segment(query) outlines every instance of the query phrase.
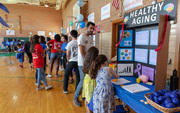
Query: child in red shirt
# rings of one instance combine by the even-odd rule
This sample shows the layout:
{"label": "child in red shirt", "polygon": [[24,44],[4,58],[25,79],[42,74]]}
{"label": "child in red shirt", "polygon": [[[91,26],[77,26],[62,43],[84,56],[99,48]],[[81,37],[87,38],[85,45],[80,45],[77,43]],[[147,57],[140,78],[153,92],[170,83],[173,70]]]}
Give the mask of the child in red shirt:
{"label": "child in red shirt", "polygon": [[38,91],[44,88],[45,87],[40,87],[40,83],[41,79],[43,79],[41,80],[45,83],[43,84],[47,87],[45,89],[47,90],[52,88],[53,86],[54,85],[48,86],[46,81],[44,69],[43,70],[44,65],[44,61],[43,56],[45,56],[42,46],[39,44],[39,38],[41,38],[37,35],[34,35],[33,38],[31,45],[30,51],[31,51],[33,57],[33,61],[34,69],[35,67],[38,72],[37,85],[38,86],[36,90]]}
{"label": "child in red shirt", "polygon": [[50,72],[47,77],[52,77],[52,72],[54,61],[56,60],[57,65],[56,70],[56,77],[60,76],[58,74],[59,67],[59,63],[61,58],[62,51],[61,46],[63,42],[61,42],[61,38],[59,34],[56,34],[54,38],[56,39],[50,40],[47,44],[50,49],[50,44],[52,44],[51,51],[50,67]]}

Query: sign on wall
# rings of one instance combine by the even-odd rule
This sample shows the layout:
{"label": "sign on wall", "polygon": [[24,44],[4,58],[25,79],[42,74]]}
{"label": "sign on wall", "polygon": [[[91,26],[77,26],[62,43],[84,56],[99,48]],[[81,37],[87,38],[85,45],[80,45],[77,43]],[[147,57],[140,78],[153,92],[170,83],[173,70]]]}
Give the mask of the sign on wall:
{"label": "sign on wall", "polygon": [[6,35],[15,35],[15,30],[6,30]]}
{"label": "sign on wall", "polygon": [[125,11],[127,11],[136,7],[143,5],[143,0],[125,0],[124,3],[124,7]]}
{"label": "sign on wall", "polygon": [[94,22],[94,12],[88,16],[88,21]]}
{"label": "sign on wall", "polygon": [[109,18],[110,18],[110,3],[105,6],[101,8],[101,20],[103,20]]}
{"label": "sign on wall", "polygon": [[45,36],[45,31],[38,31],[38,35],[41,36]]}
{"label": "sign on wall", "polygon": [[167,1],[163,1],[146,7],[139,9],[133,11],[125,14],[124,17],[124,22],[127,26],[128,27],[134,27],[146,25],[155,24],[159,23],[159,15],[170,15],[169,20],[175,20],[176,16],[177,8],[177,0],[165,0]]}

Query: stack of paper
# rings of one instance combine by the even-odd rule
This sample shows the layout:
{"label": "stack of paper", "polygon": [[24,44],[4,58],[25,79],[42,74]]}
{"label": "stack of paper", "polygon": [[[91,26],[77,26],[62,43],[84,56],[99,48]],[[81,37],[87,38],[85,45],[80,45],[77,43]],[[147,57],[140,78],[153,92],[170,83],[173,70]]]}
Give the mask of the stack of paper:
{"label": "stack of paper", "polygon": [[112,83],[117,85],[121,85],[132,82],[130,81],[129,81],[123,78],[120,78],[120,80],[119,78],[117,82],[113,82],[112,80]]}
{"label": "stack of paper", "polygon": [[150,90],[150,89],[146,87],[139,84],[132,84],[130,85],[122,86],[122,88],[132,93],[137,93]]}

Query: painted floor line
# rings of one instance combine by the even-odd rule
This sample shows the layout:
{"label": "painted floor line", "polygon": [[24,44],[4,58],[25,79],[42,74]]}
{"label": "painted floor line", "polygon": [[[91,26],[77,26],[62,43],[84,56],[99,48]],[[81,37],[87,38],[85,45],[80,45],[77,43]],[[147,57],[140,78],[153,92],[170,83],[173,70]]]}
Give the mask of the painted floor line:
{"label": "painted floor line", "polygon": [[[35,77],[27,77],[15,76],[0,76],[0,78],[22,78],[35,79]],[[59,82],[64,82],[62,81],[50,79],[46,79],[46,80]],[[75,83],[71,83],[74,85],[75,85]]]}

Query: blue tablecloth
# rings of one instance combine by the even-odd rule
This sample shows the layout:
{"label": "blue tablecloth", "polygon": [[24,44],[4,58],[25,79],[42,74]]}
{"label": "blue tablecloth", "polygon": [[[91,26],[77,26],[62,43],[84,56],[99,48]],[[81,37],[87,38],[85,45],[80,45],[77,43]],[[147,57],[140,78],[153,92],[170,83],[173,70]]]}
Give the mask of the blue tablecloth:
{"label": "blue tablecloth", "polygon": [[[149,104],[147,105],[144,103],[139,101],[141,100],[145,100],[146,101],[145,97],[143,96],[146,94],[152,92],[154,92],[154,87],[155,89],[154,85],[149,85],[141,83],[140,84],[146,87],[150,88],[150,90],[148,91],[137,93],[134,94],[129,92],[125,90],[121,87],[119,86],[121,85],[117,85],[113,84],[113,87],[114,85],[116,95],[125,103],[135,111],[135,112],[140,113],[163,113],[150,105]],[[124,85],[132,84],[136,83],[136,78],[134,77],[120,77],[126,79],[130,81],[132,82]]]}

